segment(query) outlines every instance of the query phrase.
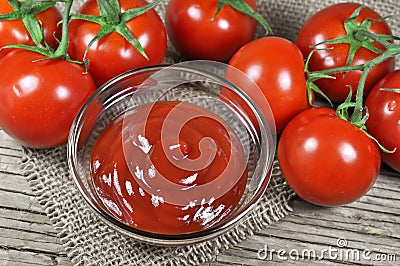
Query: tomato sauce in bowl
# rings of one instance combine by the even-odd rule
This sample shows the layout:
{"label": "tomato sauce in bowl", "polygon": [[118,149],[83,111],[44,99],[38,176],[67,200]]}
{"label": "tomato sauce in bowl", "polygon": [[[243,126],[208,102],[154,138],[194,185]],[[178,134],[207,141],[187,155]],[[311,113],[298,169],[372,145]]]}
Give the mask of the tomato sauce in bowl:
{"label": "tomato sauce in bowl", "polygon": [[[86,102],[75,119],[70,132],[67,149],[68,162],[71,176],[82,197],[99,220],[118,232],[135,240],[153,245],[178,246],[199,243],[220,236],[247,218],[265,192],[269,182],[275,154],[276,141],[274,120],[266,99],[261,106],[265,109],[259,109],[241,87],[245,84],[246,89],[259,91],[257,98],[264,99],[262,93],[254,82],[244,82],[239,86],[225,78],[228,65],[210,61],[191,61],[168,66],[154,66],[133,70],[116,77],[99,88]],[[237,102],[222,95],[222,90],[227,90],[242,100]],[[250,79],[240,71],[235,72],[243,79]]]}
{"label": "tomato sauce in bowl", "polygon": [[248,177],[246,154],[240,140],[231,127],[221,118],[209,111],[190,103],[175,101],[161,101],[136,107],[115,119],[105,128],[96,141],[92,150],[90,162],[94,188],[100,201],[109,213],[125,224],[144,231],[162,234],[183,234],[201,231],[222,222],[233,211],[243,195]]}

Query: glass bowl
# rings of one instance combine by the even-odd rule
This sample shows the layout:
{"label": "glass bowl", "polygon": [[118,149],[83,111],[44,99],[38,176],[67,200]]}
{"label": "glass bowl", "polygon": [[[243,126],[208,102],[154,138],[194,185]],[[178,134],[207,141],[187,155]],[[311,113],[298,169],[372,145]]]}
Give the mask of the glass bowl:
{"label": "glass bowl", "polygon": [[[119,232],[129,236],[136,240],[156,245],[175,246],[192,244],[208,240],[224,233],[242,221],[253,208],[266,190],[269,180],[275,152],[276,141],[274,121],[268,103],[255,83],[250,80],[245,74],[222,63],[207,61],[190,61],[173,65],[153,66],[130,71],[114,78],[99,88],[83,106],[75,119],[71,129],[67,145],[69,169],[72,177],[82,196],[94,213],[104,222]],[[197,210],[196,215],[205,218],[200,229],[169,233],[167,225],[160,222],[160,230],[144,229],[119,217],[112,204],[105,202],[102,192],[104,192],[95,181],[96,163],[93,159],[97,142],[109,125],[120,118],[123,122],[121,143],[132,143],[137,149],[138,145],[126,133],[135,125],[147,122],[150,116],[144,116],[141,121],[130,121],[127,114],[137,113],[145,107],[167,102],[175,103],[183,108],[183,114],[187,115],[182,121],[174,119],[176,130],[170,127],[162,137],[169,138],[168,134],[179,136],[183,126],[197,116],[208,114],[210,119],[215,120],[229,132],[230,151],[225,171],[230,164],[238,172],[232,171],[227,175],[218,174],[215,180],[223,180],[218,183],[210,181],[198,186],[171,182],[162,176],[158,179],[137,179],[137,169],[130,167],[137,154],[122,145],[125,162],[139,190],[152,196],[153,211],[158,215],[164,215],[156,207],[161,204],[168,204],[183,211],[196,205]],[[210,209],[211,201],[231,195],[237,180],[244,177],[244,182],[242,194],[234,204],[228,208],[219,216],[215,209]],[[232,149],[237,144],[244,160],[244,167],[232,159],[239,151]],[[142,142],[141,150],[151,153],[152,143]],[[209,145],[199,142],[199,147],[214,149],[213,140],[208,137]],[[157,187],[161,183],[171,185],[171,189],[162,191]],[[108,182],[120,190],[120,184],[114,182],[110,174]],[[115,152],[111,145],[103,150],[106,154]],[[251,100],[246,91],[257,98],[257,105]],[[136,212],[137,217],[143,217],[149,213]],[[160,131],[166,128],[167,117]],[[128,206],[131,211],[140,205]],[[210,131],[214,128],[203,130],[200,125],[199,131]],[[204,206],[207,197],[208,211]],[[191,112],[187,107],[195,106]],[[193,110],[199,110],[201,114],[196,114]],[[216,152],[210,160],[215,160]],[[192,193],[182,193],[192,189]],[[195,194],[196,199],[188,198]],[[195,220],[194,215],[187,218]],[[210,212],[216,216],[210,218]],[[148,186],[147,181],[154,182]],[[211,126],[204,124],[205,129]],[[161,198],[157,193],[163,193]],[[218,192],[211,192],[218,188]],[[237,140],[235,145],[232,140]]]}

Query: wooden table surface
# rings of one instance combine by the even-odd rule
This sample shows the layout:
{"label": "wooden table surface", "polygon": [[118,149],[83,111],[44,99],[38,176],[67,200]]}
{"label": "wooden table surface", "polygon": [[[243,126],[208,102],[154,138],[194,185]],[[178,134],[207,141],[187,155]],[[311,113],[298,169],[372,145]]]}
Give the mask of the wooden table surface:
{"label": "wooden table surface", "polygon": [[[369,193],[356,202],[347,206],[332,208],[324,208],[311,205],[299,199],[292,200],[293,213],[282,220],[248,238],[234,247],[217,256],[216,261],[205,265],[245,265],[286,264],[308,265],[312,264],[335,265],[351,264],[362,265],[400,265],[400,175],[383,168],[377,182]],[[20,145],[0,130],[0,265],[72,265],[57,235],[57,232],[46,215],[33,194],[25,177],[20,174],[19,163],[22,153]]]}

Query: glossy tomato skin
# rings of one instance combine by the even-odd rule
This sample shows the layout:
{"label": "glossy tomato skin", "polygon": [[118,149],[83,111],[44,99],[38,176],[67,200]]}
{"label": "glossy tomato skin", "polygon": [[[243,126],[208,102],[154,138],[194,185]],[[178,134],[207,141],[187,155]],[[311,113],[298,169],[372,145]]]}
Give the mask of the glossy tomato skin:
{"label": "glossy tomato skin", "polygon": [[[149,59],[148,60],[138,52],[138,50],[119,34],[114,32],[95,42],[88,51],[87,57],[90,61],[89,66],[89,72],[96,81],[99,86],[113,77],[126,71],[141,67],[158,64],[162,63],[166,53],[167,39],[164,25],[160,18],[154,9],[153,9],[127,22],[127,26],[131,32],[139,41]],[[100,28],[99,24],[94,23],[81,20],[71,20],[69,27],[69,52],[72,58],[78,60],[82,60],[86,49],[89,43],[96,35]],[[82,14],[99,15],[99,9],[96,0],[89,0],[84,3],[78,12]],[[143,6],[149,4],[144,0],[120,0],[121,12],[137,7]]]}
{"label": "glossy tomato skin", "polygon": [[[316,13],[307,20],[302,27],[297,37],[296,43],[306,58],[313,48],[314,45],[324,41],[347,35],[344,26],[344,21],[361,5],[354,3],[340,3],[328,7]],[[353,91],[352,95],[355,97],[358,83],[361,76],[361,71],[349,71],[344,75],[341,73],[333,74],[334,80],[330,79],[319,79],[316,84],[333,102],[342,103],[348,95],[350,90],[348,86],[349,84]],[[309,66],[309,71],[316,71],[345,66],[348,55],[349,44],[337,44],[333,45],[318,45],[317,48],[334,48],[330,50],[321,50],[314,53],[310,59]],[[377,82],[385,75],[394,69],[395,60],[392,58],[374,67],[368,76],[364,90],[364,94],[367,95],[374,85]],[[364,48],[360,48],[356,53],[354,58],[350,65],[359,65],[371,60],[378,55]],[[391,35],[392,33],[390,28],[386,21],[372,22],[370,31],[374,33]],[[366,6],[361,12],[357,20],[358,24],[366,18],[376,19],[382,17],[371,9]]]}
{"label": "glossy tomato skin", "polygon": [[[25,26],[21,20],[12,20],[8,21],[4,20],[5,21],[0,21],[0,47],[8,45],[18,44],[35,45],[31,38]],[[57,27],[57,23],[62,19],[60,13],[56,7],[52,7],[36,15],[43,28],[44,37],[47,43],[53,48],[57,47],[58,43],[54,37],[55,36],[60,40],[61,32],[61,27]],[[0,14],[5,14],[9,13],[13,11],[13,9],[10,5],[7,0],[0,0]],[[10,51],[9,49],[2,49],[0,52],[0,58]]]}
{"label": "glossy tomato skin", "polygon": [[[288,122],[295,116],[302,111],[310,107],[307,96],[306,82],[304,74],[304,62],[302,54],[296,45],[289,40],[279,37],[264,37],[250,42],[237,51],[229,62],[229,65],[238,69],[248,75],[259,87],[263,93],[269,104],[275,121],[277,133],[281,133]],[[235,81],[235,77],[228,77],[229,80]],[[240,80],[236,83],[240,84]]]}
{"label": "glossy tomato skin", "polygon": [[[256,28],[256,21],[248,16],[243,14],[229,6],[224,6],[216,17],[212,20],[217,9],[218,4],[218,0],[170,0],[166,8],[165,20],[167,32],[170,39],[175,48],[187,59],[200,59],[227,62],[238,49],[252,39]],[[256,4],[254,0],[245,0],[255,11],[256,9]]]}
{"label": "glossy tomato skin", "polygon": [[84,74],[85,69],[81,66],[64,60],[44,60],[33,63],[46,57],[26,50],[13,50],[0,60],[0,71],[6,78],[0,80],[0,126],[4,131],[24,145],[33,148],[49,148],[66,143],[71,125],[80,107],[96,88],[93,78],[88,74]]}
{"label": "glossy tomato skin", "polygon": [[367,97],[365,104],[369,113],[369,117],[366,123],[367,131],[379,141],[386,149],[391,150],[396,149],[395,153],[389,153],[381,151],[381,156],[383,161],[392,168],[400,173],[400,128],[399,124],[400,118],[400,92],[382,91],[381,88],[400,89],[400,70],[396,70],[388,74],[380,81],[376,84]]}
{"label": "glossy tomato skin", "polygon": [[378,146],[363,132],[347,121],[337,117],[334,110],[321,107],[315,107],[302,112],[289,123],[283,132],[279,141],[277,154],[280,167],[285,180],[298,196],[311,203],[324,206],[335,206],[347,204],[356,201],[372,187],[379,173],[381,160]]}

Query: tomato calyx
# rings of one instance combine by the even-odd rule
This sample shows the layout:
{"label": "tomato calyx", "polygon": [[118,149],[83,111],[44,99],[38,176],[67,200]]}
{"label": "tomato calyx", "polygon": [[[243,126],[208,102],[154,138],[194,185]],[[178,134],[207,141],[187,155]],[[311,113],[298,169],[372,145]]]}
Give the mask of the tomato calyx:
{"label": "tomato calyx", "polygon": [[[395,36],[383,34],[377,34],[369,31],[372,22],[386,19],[391,16],[384,17],[377,19],[373,19],[369,18],[365,19],[359,24],[355,21],[364,6],[360,5],[344,23],[347,35],[322,42],[314,45],[314,50],[309,54],[305,64],[305,72],[309,89],[314,91],[326,99],[331,102],[314,83],[317,79],[328,78],[335,79],[331,74],[342,73],[344,76],[347,72],[356,70],[362,72],[358,85],[354,107],[354,111],[348,120],[352,123],[356,125],[363,120],[363,100],[365,83],[368,75],[373,68],[383,62],[400,54],[400,45],[395,43],[400,38]],[[325,48],[318,48],[318,46],[328,44],[339,44],[342,43],[350,43],[347,61],[345,66],[316,71],[312,72],[308,70],[308,62],[315,51],[322,50],[327,50],[334,49],[333,47]],[[362,64],[356,65],[350,65],[357,50],[362,47],[368,49],[378,54],[375,58]],[[375,44],[379,44],[383,49],[378,48]]]}
{"label": "tomato calyx", "polygon": [[40,23],[35,16],[36,15],[54,6],[57,1],[39,0],[34,1],[32,0],[26,0],[21,2],[17,0],[8,0],[8,2],[13,9],[13,11],[9,13],[0,15],[0,20],[21,20],[29,33],[32,39],[36,46],[43,47],[47,43],[42,43],[44,40],[44,35]]}
{"label": "tomato calyx", "polygon": [[217,9],[214,15],[211,20],[212,22],[224,6],[228,5],[229,6],[241,13],[253,18],[254,19],[263,27],[266,32],[266,34],[271,33],[272,33],[272,29],[266,20],[261,14],[257,12],[248,4],[243,0],[218,0],[218,4]]}
{"label": "tomato calyx", "polygon": [[356,124],[363,120],[363,113],[364,109],[363,102],[364,89],[366,80],[368,75],[372,69],[372,68],[381,63],[400,54],[400,45],[398,44],[389,42],[382,39],[376,38],[381,44],[385,46],[386,50],[381,54],[373,59],[362,64],[353,66],[347,66],[338,68],[334,68],[322,71],[317,71],[328,75],[336,73],[346,72],[352,70],[358,70],[363,72],[361,76],[358,84],[356,98],[355,102],[354,111],[350,118],[350,122]]}
{"label": "tomato calyx", "polygon": [[[361,24],[357,24],[355,20],[364,6],[359,6],[345,22],[345,27],[348,34],[347,36],[337,38],[320,43],[314,46],[316,47],[321,44],[329,44],[350,43],[346,66],[310,72],[308,69],[308,62],[314,52],[322,49],[326,50],[335,48],[315,48],[309,55],[305,64],[305,73],[307,77],[307,89],[310,91],[312,90],[325,98],[331,103],[327,96],[322,93],[320,89],[316,86],[314,82],[319,79],[324,78],[334,79],[333,74],[341,73],[345,76],[347,72],[356,70],[362,72],[361,76],[358,83],[355,100],[353,100],[351,87],[349,87],[349,93],[345,101],[336,107],[336,112],[337,116],[349,122],[361,130],[371,139],[377,143],[381,150],[387,153],[392,153],[396,150],[389,150],[382,146],[377,139],[368,133],[365,124],[369,117],[368,109],[364,105],[364,89],[367,78],[373,68],[383,62],[400,54],[400,44],[396,43],[400,38],[395,36],[380,34],[376,34],[368,30],[373,21],[381,21],[388,17],[377,19],[365,19]],[[362,64],[356,65],[350,65],[356,52],[361,46],[378,54],[375,58]],[[374,43],[380,45],[384,49],[379,49]],[[311,93],[309,92],[309,98]]]}
{"label": "tomato calyx", "polygon": [[[25,2],[30,3],[29,7],[33,9],[42,3],[52,3],[53,5],[58,2],[64,2],[65,4],[64,10],[61,23],[62,25],[62,31],[61,40],[59,40],[59,45],[56,50],[52,49],[43,39],[44,46],[39,43],[39,45],[34,46],[22,44],[8,45],[1,48],[0,49],[7,49],[11,48],[24,49],[30,51],[35,52],[42,55],[47,57],[39,60],[44,60],[63,59],[74,63],[81,64],[81,62],[70,59],[67,53],[68,45],[68,30],[69,14],[72,6],[73,0],[57,0],[59,1],[51,0],[45,0],[31,1],[29,0],[21,2],[21,4]],[[43,36],[42,29],[39,24],[39,29],[34,29],[38,31],[34,33],[29,32],[29,34],[38,34],[40,31]]]}
{"label": "tomato calyx", "polygon": [[360,13],[365,6],[361,4],[351,15],[344,23],[344,27],[347,34],[336,38],[319,43],[314,45],[315,48],[322,45],[327,45],[348,43],[350,45],[346,62],[346,66],[349,66],[353,60],[357,51],[362,47],[373,52],[377,54],[383,53],[383,50],[379,48],[375,45],[376,37],[387,42],[388,41],[392,41],[398,39],[395,37],[390,35],[382,34],[376,34],[369,31],[373,22],[377,22],[385,20],[391,16],[387,16],[376,19],[369,18],[365,19],[359,24],[356,20]]}
{"label": "tomato calyx", "polygon": [[[341,67],[312,72],[308,72],[308,82],[313,83],[313,86],[317,87],[313,82],[320,78],[335,78],[329,75],[336,73],[344,73],[354,70],[358,70],[362,72],[358,85],[355,101],[352,100],[352,91],[349,87],[349,93],[345,101],[336,108],[337,116],[349,122],[361,130],[371,139],[376,142],[382,151],[389,153],[393,153],[396,149],[392,150],[388,150],[380,144],[378,140],[368,133],[365,124],[369,116],[368,109],[364,107],[364,88],[367,77],[373,67],[383,62],[400,54],[400,45],[386,40],[377,36],[373,38],[387,49],[380,54],[380,55],[371,60],[359,65]],[[352,112],[348,112],[350,108]],[[315,91],[319,90],[318,87]]]}
{"label": "tomato calyx", "polygon": [[[399,54],[400,54],[400,44],[393,43],[380,39],[379,42],[384,45],[386,49],[382,54],[371,60],[359,65],[341,67],[312,72],[308,73],[310,81],[306,81],[311,83],[320,78],[335,78],[329,75],[336,73],[345,73],[352,70],[356,70],[363,71],[359,81],[355,101],[352,100],[352,91],[349,87],[349,93],[345,101],[336,108],[337,116],[349,122],[361,130],[371,139],[376,142],[382,151],[389,153],[394,153],[397,149],[389,150],[382,146],[379,141],[367,132],[365,124],[369,116],[367,107],[365,109],[363,100],[365,83],[368,75],[373,67]],[[350,108],[352,112],[348,112]],[[314,83],[313,86],[317,87]]]}
{"label": "tomato calyx", "polygon": [[143,47],[137,39],[131,32],[127,26],[126,23],[152,9],[159,4],[162,0],[157,0],[147,5],[130,9],[124,12],[120,12],[120,5],[118,0],[97,0],[97,2],[100,12],[99,16],[83,14],[71,14],[71,20],[78,19],[100,24],[101,26],[97,34],[89,43],[84,54],[83,61],[88,65],[88,60],[86,57],[87,53],[92,45],[97,41],[113,32],[117,32],[119,34],[138,50],[141,55],[148,60],[150,59],[145,52]]}

